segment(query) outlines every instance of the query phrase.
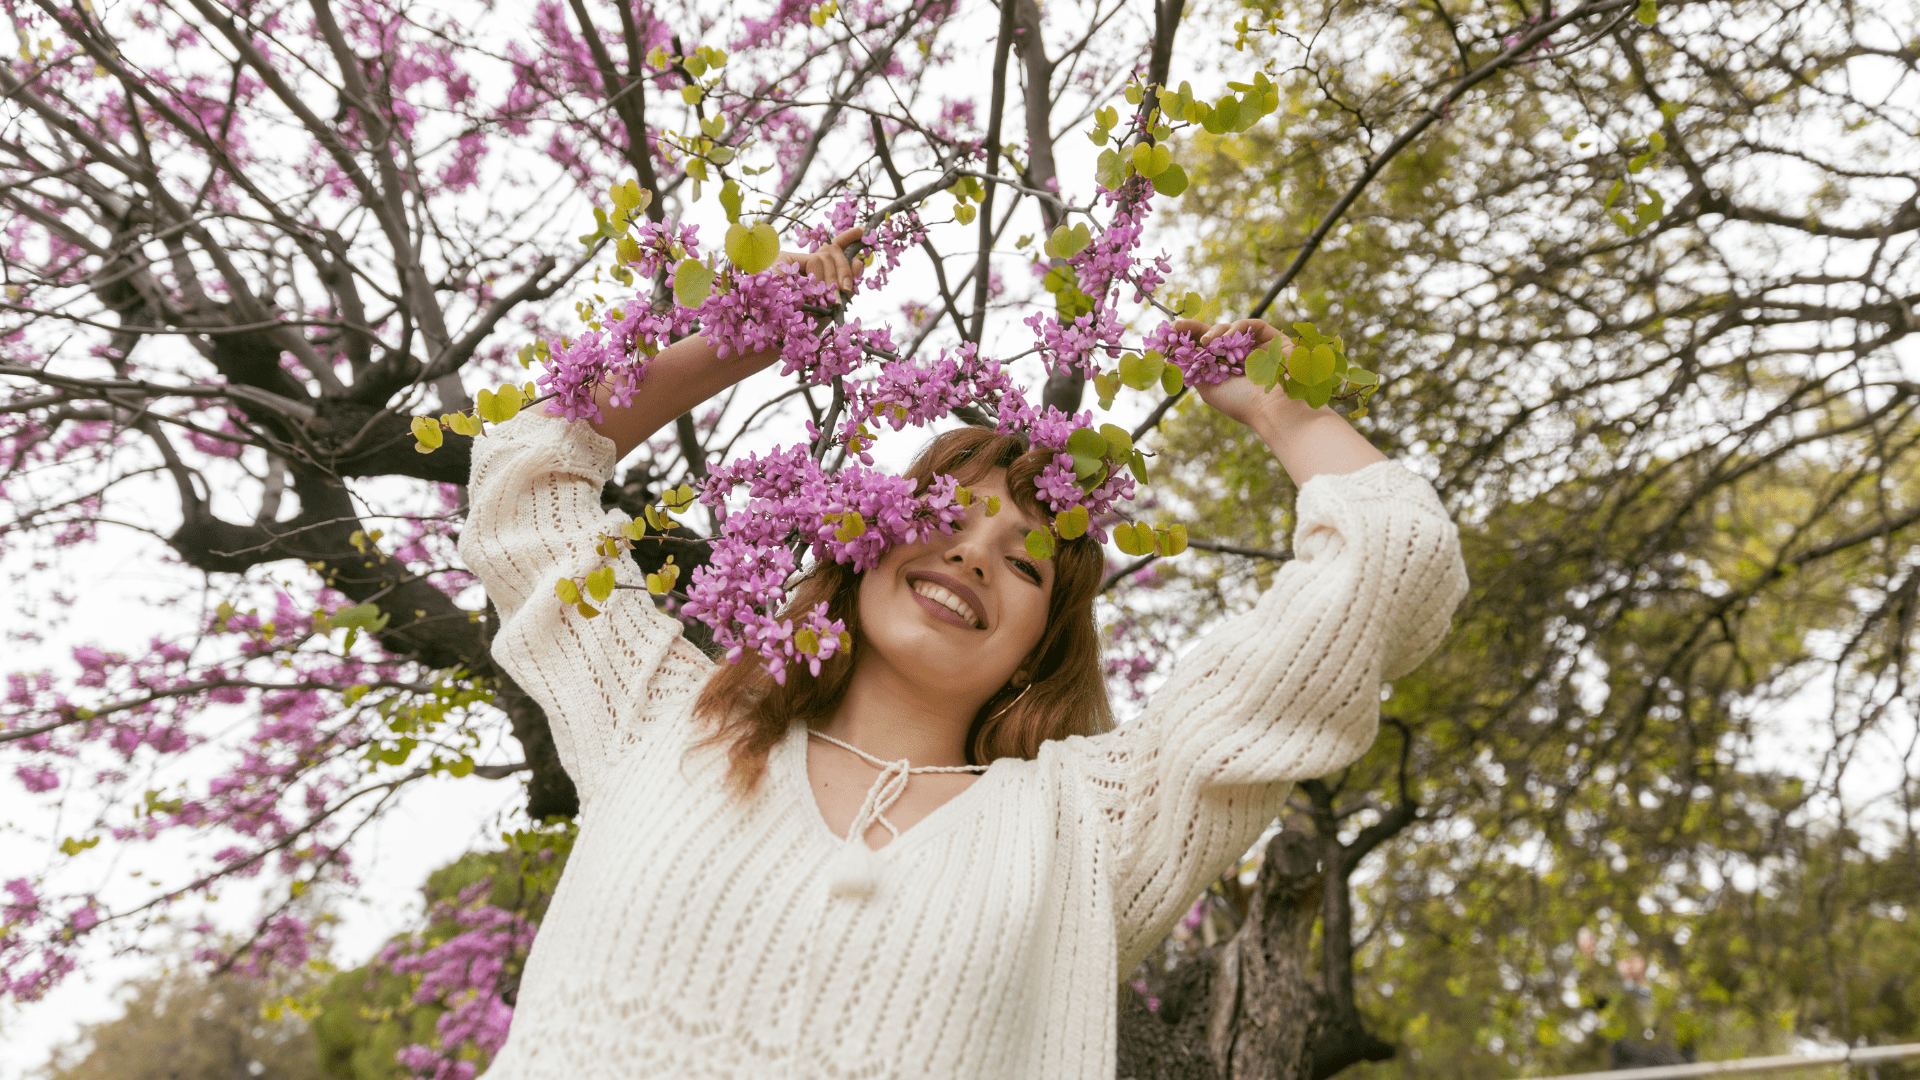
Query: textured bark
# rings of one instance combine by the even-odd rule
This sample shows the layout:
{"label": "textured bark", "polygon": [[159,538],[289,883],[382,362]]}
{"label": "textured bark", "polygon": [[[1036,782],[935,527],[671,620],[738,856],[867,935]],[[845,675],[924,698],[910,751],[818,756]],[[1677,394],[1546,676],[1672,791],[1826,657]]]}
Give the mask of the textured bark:
{"label": "textured bark", "polygon": [[[1122,1080],[1323,1080],[1356,1062],[1390,1059],[1395,1048],[1367,1032],[1352,1004],[1350,947],[1315,953],[1313,930],[1337,893],[1340,911],[1349,908],[1345,873],[1330,880],[1329,870],[1354,865],[1336,837],[1286,828],[1268,843],[1260,872],[1245,902],[1245,916],[1234,935],[1185,961],[1147,989],[1160,1005],[1151,1011],[1144,995],[1123,987],[1119,1020],[1118,1077]],[[1327,932],[1345,935],[1345,922]]]}
{"label": "textured bark", "polygon": [[1306,1080],[1311,1075],[1314,1037],[1324,1025],[1325,998],[1314,981],[1310,945],[1325,878],[1315,837],[1284,829],[1269,842],[1264,863],[1250,897],[1247,914],[1236,934],[1174,970],[1154,995],[1161,1000],[1158,1011],[1149,1011],[1140,995],[1129,993],[1120,1020],[1119,1077],[1129,1080]]}

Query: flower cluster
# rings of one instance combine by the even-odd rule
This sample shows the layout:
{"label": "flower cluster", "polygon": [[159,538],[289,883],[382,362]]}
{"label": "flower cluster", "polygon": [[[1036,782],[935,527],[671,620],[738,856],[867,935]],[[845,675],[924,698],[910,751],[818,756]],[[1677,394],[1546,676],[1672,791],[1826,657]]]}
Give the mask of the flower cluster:
{"label": "flower cluster", "polygon": [[711,475],[702,501],[720,507],[737,487],[745,487],[747,505],[728,515],[726,535],[715,543],[709,564],[695,569],[684,613],[709,625],[732,662],[753,650],[776,679],[784,683],[787,664],[801,662],[817,675],[819,663],[844,646],[845,624],[828,618],[823,605],[797,621],[775,618],[796,565],[792,545],[805,547],[815,558],[849,565],[858,572],[871,569],[890,546],[921,541],[936,531],[947,532],[966,515],[951,477],[938,477],[920,493],[911,480],[852,463],[829,474],[802,445],[777,449],[764,456],[752,454],[719,467]]}
{"label": "flower cluster", "polygon": [[[796,664],[813,671],[845,645],[845,627],[822,609],[780,619],[794,580],[811,559],[869,570],[889,548],[948,530],[967,513],[948,477],[916,491],[912,482],[874,470],[875,427],[926,427],[967,408],[1052,456],[1035,481],[1039,499],[1055,516],[1104,541],[1121,504],[1133,499],[1140,460],[1125,431],[1102,434],[1092,415],[1034,406],[1001,363],[968,342],[925,359],[899,354],[890,331],[844,319],[840,288],[780,263],[754,273],[703,263],[693,229],[647,222],[619,240],[623,266],[644,280],[626,310],[589,312],[591,330],[557,348],[540,382],[561,415],[596,417],[595,387],[606,384],[616,404],[631,398],[650,355],[678,336],[698,330],[721,358],[778,351],[783,375],[834,390],[834,410],[808,427],[808,441],[722,463],[712,469],[699,498],[724,525],[704,565],[694,567],[679,614],[708,625],[731,662],[754,656],[780,682]],[[1098,193],[1109,214],[1058,229],[1047,248],[1056,257],[1045,273],[1063,314],[1039,312],[1024,320],[1048,372],[1095,377],[1128,350],[1131,332],[1118,310],[1125,291],[1141,303],[1163,283],[1169,266],[1166,253],[1144,258],[1139,249],[1155,193],[1154,180],[1123,166]],[[1254,342],[1247,332],[1226,335],[1204,345],[1165,321],[1134,342],[1144,351],[1158,351],[1190,385],[1213,385],[1242,372]],[[908,248],[925,242],[925,227],[910,208],[869,224],[858,256],[868,264],[857,289],[881,288]],[[874,213],[871,198],[851,194],[795,234],[802,245],[816,248]],[[1135,144],[1148,133],[1146,118],[1136,116],[1126,137]]]}
{"label": "flower cluster", "polygon": [[1180,370],[1186,385],[1215,385],[1244,373],[1245,359],[1255,350],[1255,339],[1250,331],[1237,331],[1225,334],[1203,345],[1195,337],[1174,331],[1170,323],[1149,334],[1144,344],[1146,348],[1160,352],[1168,362]]}
{"label": "flower cluster", "polygon": [[510,978],[509,966],[525,957],[531,946],[538,924],[525,916],[482,902],[493,885],[489,878],[462,889],[456,903],[436,905],[431,917],[434,922],[450,924],[459,931],[446,940],[430,946],[418,941],[394,943],[381,952],[379,963],[397,973],[419,976],[413,996],[415,1003],[445,1008],[434,1024],[438,1045],[410,1044],[398,1053],[399,1064],[430,1080],[472,1080],[481,1065],[504,1046],[513,1010],[502,997]]}

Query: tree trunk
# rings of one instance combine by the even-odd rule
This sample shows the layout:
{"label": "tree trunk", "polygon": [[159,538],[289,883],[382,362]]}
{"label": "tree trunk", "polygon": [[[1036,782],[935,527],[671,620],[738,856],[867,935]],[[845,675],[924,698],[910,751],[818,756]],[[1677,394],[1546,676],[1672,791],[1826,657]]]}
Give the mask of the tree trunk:
{"label": "tree trunk", "polygon": [[[1314,974],[1313,928],[1321,913],[1328,880],[1324,839],[1288,828],[1272,838],[1246,906],[1247,914],[1234,935],[1173,968],[1143,994],[1124,987],[1119,1017],[1118,1078],[1132,1080],[1321,1080],[1361,1060],[1383,1060],[1393,1055],[1393,1047],[1366,1032],[1357,1014],[1326,992]],[[1345,892],[1346,882],[1342,876],[1333,887]]]}

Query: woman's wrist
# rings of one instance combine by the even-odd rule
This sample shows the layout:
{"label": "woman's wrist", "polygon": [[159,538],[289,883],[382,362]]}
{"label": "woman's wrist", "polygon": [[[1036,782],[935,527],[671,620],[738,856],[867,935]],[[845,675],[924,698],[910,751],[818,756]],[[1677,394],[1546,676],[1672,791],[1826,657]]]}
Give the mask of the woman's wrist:
{"label": "woman's wrist", "polygon": [[1276,440],[1290,440],[1302,428],[1322,416],[1337,416],[1329,408],[1314,409],[1305,402],[1289,397],[1277,388],[1263,396],[1247,420],[1248,426],[1271,446]]}
{"label": "woman's wrist", "polygon": [[1269,448],[1296,484],[1303,484],[1316,475],[1349,473],[1385,459],[1384,455],[1353,428],[1346,419],[1328,407],[1312,408],[1304,402],[1280,396],[1281,400],[1264,402],[1248,423]]}

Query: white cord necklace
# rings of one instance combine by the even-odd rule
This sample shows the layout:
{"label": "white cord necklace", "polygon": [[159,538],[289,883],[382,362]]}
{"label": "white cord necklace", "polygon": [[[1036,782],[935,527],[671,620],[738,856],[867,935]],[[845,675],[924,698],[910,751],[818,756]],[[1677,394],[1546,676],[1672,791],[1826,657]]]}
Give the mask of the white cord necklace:
{"label": "white cord necklace", "polygon": [[881,862],[878,855],[865,841],[865,834],[874,823],[881,824],[896,841],[901,833],[883,814],[902,795],[911,775],[930,773],[985,773],[987,765],[949,766],[912,766],[909,760],[886,761],[841,740],[809,728],[808,734],[852,752],[881,771],[849,827],[842,846],[829,865],[829,890],[832,895],[851,898],[865,898],[877,888]]}

